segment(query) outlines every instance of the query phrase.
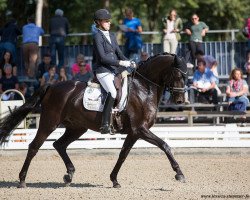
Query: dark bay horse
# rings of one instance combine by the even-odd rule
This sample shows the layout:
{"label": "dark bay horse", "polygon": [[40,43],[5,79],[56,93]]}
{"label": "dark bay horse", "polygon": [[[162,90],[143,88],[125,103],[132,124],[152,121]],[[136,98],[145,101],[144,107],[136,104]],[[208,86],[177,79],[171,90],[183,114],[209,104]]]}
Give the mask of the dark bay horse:
{"label": "dark bay horse", "polygon": [[[41,104],[41,112],[39,128],[34,139],[29,145],[28,152],[24,163],[19,175],[20,182],[18,187],[26,187],[25,181],[28,169],[33,158],[49,135],[62,123],[65,127],[65,132],[53,145],[63,160],[67,169],[67,173],[64,177],[64,183],[71,184],[75,168],[66,151],[68,145],[76,140],[89,129],[99,131],[101,123],[101,113],[87,110],[83,106],[82,102],[83,96],[83,92],[86,88],[86,84],[81,82],[68,81],[49,86],[47,85],[38,89],[28,101],[9,115],[2,119],[0,123],[0,145],[2,145],[10,135],[12,130],[33,110]],[[176,173],[175,178],[182,182],[186,181],[177,161],[174,158],[167,143],[155,135],[149,130],[153,125],[156,117],[158,105],[164,89],[167,88],[170,92],[174,102],[179,104],[184,102],[184,80],[186,75],[187,69],[185,62],[176,56],[171,54],[162,54],[151,57],[137,68],[129,82],[129,91],[128,102],[125,110],[121,114],[123,125],[123,134],[128,134],[125,140],[116,164],[110,175],[113,187],[118,188],[120,185],[117,180],[118,173],[122,165],[134,144],[138,139],[142,139],[160,148],[167,156],[173,169]]]}

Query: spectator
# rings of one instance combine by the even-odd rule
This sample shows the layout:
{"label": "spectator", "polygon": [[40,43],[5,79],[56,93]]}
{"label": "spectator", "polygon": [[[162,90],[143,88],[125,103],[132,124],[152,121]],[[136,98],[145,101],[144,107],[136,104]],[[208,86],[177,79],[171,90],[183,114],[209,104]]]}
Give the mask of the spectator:
{"label": "spectator", "polygon": [[142,39],[140,34],[142,31],[142,27],[140,19],[133,17],[134,13],[133,13],[132,9],[128,8],[126,9],[125,10],[125,20],[124,18],[123,23],[126,27],[125,38],[126,38],[125,47],[125,56],[130,59],[132,59],[136,62],[139,62],[139,54],[141,50],[142,46]]}
{"label": "spectator", "polygon": [[226,92],[228,98],[229,110],[237,110],[246,111],[246,108],[249,102],[248,97],[247,99],[248,89],[248,85],[246,82],[243,78],[243,74],[241,70],[239,69],[233,69],[230,75],[229,82],[227,87]]}
{"label": "spectator", "polygon": [[[20,83],[19,88],[19,90],[25,98],[26,100],[31,97],[31,96],[28,91],[28,87],[26,83],[22,82],[24,83]],[[14,99],[21,100],[22,100],[21,96],[20,95],[16,95],[16,96],[20,96],[21,97],[17,97]]]}
{"label": "spectator", "polygon": [[37,78],[40,82],[41,80],[41,79],[44,73],[47,72],[48,72],[49,67],[52,65],[51,58],[50,54],[44,54],[42,61],[38,66]]}
{"label": "spectator", "polygon": [[60,82],[69,80],[65,69],[63,66],[62,69],[61,67],[59,73],[59,77],[58,81]]}
{"label": "spectator", "polygon": [[56,67],[51,65],[48,70],[48,72],[45,72],[42,77],[40,84],[42,86],[46,84],[53,84],[57,82],[58,82],[59,76],[56,72]]}
{"label": "spectator", "polygon": [[91,68],[89,64],[85,62],[84,55],[82,54],[78,54],[76,59],[76,63],[73,64],[71,70],[72,68],[72,73],[73,77],[78,73],[80,72],[80,65],[82,65],[82,62],[85,66],[86,64],[86,69],[87,71],[91,71]]}
{"label": "spectator", "polygon": [[198,65],[197,69],[194,74],[193,79],[193,85],[191,90],[190,91],[190,102],[193,103],[195,102],[195,95],[198,99],[198,102],[205,103],[210,103],[211,101],[211,96],[212,98],[212,103],[216,104],[218,103],[217,90],[215,89],[216,83],[216,79],[213,74],[209,69],[206,69],[206,62],[203,60],[198,60]]}
{"label": "spectator", "polygon": [[76,76],[72,79],[78,81],[87,82],[92,79],[93,79],[93,75],[91,71],[88,71],[86,65],[83,63],[81,63],[80,66],[80,71],[75,75]]}
{"label": "spectator", "polygon": [[0,57],[2,57],[3,53],[6,51],[12,52],[11,53],[13,57],[13,62],[16,62],[16,51],[17,37],[22,34],[21,30],[17,27],[17,24],[15,19],[10,19],[0,31],[1,40],[0,45]]}
{"label": "spectator", "polygon": [[[191,58],[191,59],[186,57],[186,61],[189,62],[187,61],[191,62],[192,65],[195,65],[195,54],[198,50],[204,52],[203,50],[202,43],[203,40],[202,39],[206,34],[208,31],[209,27],[203,22],[199,21],[199,18],[197,14],[193,14],[191,20],[192,18],[192,24],[188,24],[188,25],[185,30],[186,34],[190,36],[189,45],[189,50],[191,54]],[[186,55],[190,57],[190,55]]]}
{"label": "spectator", "polygon": [[143,51],[142,51],[140,55],[140,61],[146,61],[149,57],[148,53]]}
{"label": "spectator", "polygon": [[197,52],[196,50],[195,56],[197,60],[199,60],[203,59],[206,63],[206,67],[212,71],[217,80],[216,82],[218,85],[219,81],[218,72],[217,68],[218,64],[217,60],[212,56],[210,55],[204,55],[204,52],[199,50]]}
{"label": "spectator", "polygon": [[246,62],[244,66],[244,70],[246,71],[247,77],[247,82],[249,86],[250,84],[250,50],[247,55],[247,57]]}
{"label": "spectator", "polygon": [[57,51],[59,63],[58,62],[58,67],[59,69],[64,66],[64,56],[65,38],[66,36],[69,32],[69,23],[67,18],[62,16],[64,15],[64,14],[63,10],[59,9],[58,8],[55,12],[55,16],[50,19],[49,29],[50,35],[49,44],[52,61],[52,65],[56,65],[56,51]]}
{"label": "spectator", "polygon": [[32,17],[29,17],[27,21],[28,23],[27,25],[23,26],[23,30],[22,28],[23,34],[23,50],[25,67],[27,76],[30,78],[35,78],[35,74],[37,69],[37,61],[39,48],[38,46],[39,40],[39,36],[43,35],[44,34],[44,30],[42,28],[35,25],[35,19],[32,15]]}
{"label": "spectator", "polygon": [[167,17],[163,19],[164,28],[163,31],[163,51],[166,52],[174,54],[176,53],[177,45],[178,47],[178,41],[181,39],[180,34],[180,30],[181,32],[183,28],[183,24],[182,21],[180,17],[177,17],[177,13],[175,9],[172,9]]}
{"label": "spectator", "polygon": [[218,64],[217,60],[212,56],[210,55],[204,55],[203,51],[198,50],[196,53],[196,57],[198,61],[199,60],[203,59],[206,63],[206,68],[213,72],[213,74],[216,79],[216,84],[215,89],[217,90],[217,94],[221,94],[221,91],[218,86],[219,84],[219,77],[217,68]]}
{"label": "spectator", "polygon": [[13,58],[11,52],[7,50],[8,51],[5,51],[2,58],[0,62],[0,79],[4,74],[4,65],[7,64],[11,64],[13,72],[13,75],[16,76],[17,76],[17,67],[15,63],[13,62]]}
{"label": "spectator", "polygon": [[97,28],[95,23],[94,22],[91,26],[91,33],[93,37],[97,32]]}
{"label": "spectator", "polygon": [[11,64],[5,64],[4,69],[5,74],[0,80],[0,94],[1,94],[5,91],[10,89],[14,89],[18,90],[19,88],[18,80],[16,76],[13,76],[12,72],[12,68]]}
{"label": "spectator", "polygon": [[248,51],[250,51],[250,17],[246,19],[245,26],[244,28],[246,28],[246,30],[248,34],[247,33],[248,45]]}

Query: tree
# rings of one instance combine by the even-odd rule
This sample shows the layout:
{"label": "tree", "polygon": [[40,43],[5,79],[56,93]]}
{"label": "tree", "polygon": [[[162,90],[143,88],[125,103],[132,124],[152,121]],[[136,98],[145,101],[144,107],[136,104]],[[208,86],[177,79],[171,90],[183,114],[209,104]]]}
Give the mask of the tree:
{"label": "tree", "polygon": [[[70,1],[52,0],[43,0],[43,11],[42,26],[48,33],[48,24],[50,17],[54,15],[54,11],[58,8],[64,10],[65,15],[69,20],[71,27],[70,31],[73,33],[86,32],[90,32],[90,27],[93,22],[93,14],[97,9],[107,7],[112,12],[112,30],[116,32],[116,26],[120,20],[124,18],[123,12],[125,7],[130,7],[134,10],[135,16],[141,19],[144,31],[161,31],[162,22],[161,19],[166,16],[170,9],[175,8],[185,23],[189,21],[192,13],[197,13],[202,21],[206,22],[209,25],[210,29],[238,29],[243,27],[244,18],[249,17],[250,9],[249,0],[208,0],[204,1],[196,0],[184,0],[180,1],[172,0],[122,0],[102,0],[98,1],[88,0],[74,0]],[[39,1],[37,0],[14,0],[10,1],[4,0],[0,0],[0,25],[3,26],[10,16],[16,18],[20,26],[24,25],[28,16],[35,14],[36,6]],[[210,35],[206,38],[212,40],[223,39],[227,39],[226,34],[216,35]],[[76,43],[86,41],[86,39],[73,38],[71,43]],[[148,40],[151,41],[156,38],[149,37]]]}

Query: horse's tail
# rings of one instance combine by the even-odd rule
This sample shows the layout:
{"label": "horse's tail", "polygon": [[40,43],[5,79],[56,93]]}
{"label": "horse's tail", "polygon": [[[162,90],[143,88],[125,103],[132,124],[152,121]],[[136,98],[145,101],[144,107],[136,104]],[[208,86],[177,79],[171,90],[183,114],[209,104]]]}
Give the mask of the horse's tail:
{"label": "horse's tail", "polygon": [[5,141],[6,143],[6,138],[9,137],[13,129],[15,129],[28,114],[38,106],[39,106],[45,94],[49,87],[49,85],[45,85],[41,87],[23,104],[23,105],[16,109],[11,113],[4,117],[5,118],[0,119],[0,147]]}

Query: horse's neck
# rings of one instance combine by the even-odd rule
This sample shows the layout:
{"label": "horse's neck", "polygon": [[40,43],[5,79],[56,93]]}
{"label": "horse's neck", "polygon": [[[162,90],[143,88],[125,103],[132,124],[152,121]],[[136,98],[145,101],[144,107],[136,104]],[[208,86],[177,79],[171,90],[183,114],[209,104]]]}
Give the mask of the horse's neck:
{"label": "horse's neck", "polygon": [[[135,87],[132,86],[132,88],[141,88],[139,89],[141,90],[136,93],[140,99],[140,95],[139,97],[140,92],[142,92],[146,94],[144,95],[152,94],[153,94],[153,96],[157,98],[153,99],[152,98],[153,103],[158,107],[158,105],[161,99],[164,89],[164,87],[162,86],[158,86],[141,77],[137,77],[133,82],[133,83]],[[147,104],[149,103],[148,101]]]}
{"label": "horse's neck", "polygon": [[[162,78],[165,75],[170,75],[171,73],[172,68],[171,68],[173,61],[173,56],[171,55],[160,55],[160,56],[153,58],[142,65],[138,70],[138,73],[141,75],[136,75],[136,77],[141,84],[148,92],[149,93],[154,92],[154,96],[155,94],[157,98],[156,104],[158,105],[160,101],[161,97],[163,93],[165,83],[161,81],[166,80]],[[152,90],[153,91],[148,91],[148,90]]]}

